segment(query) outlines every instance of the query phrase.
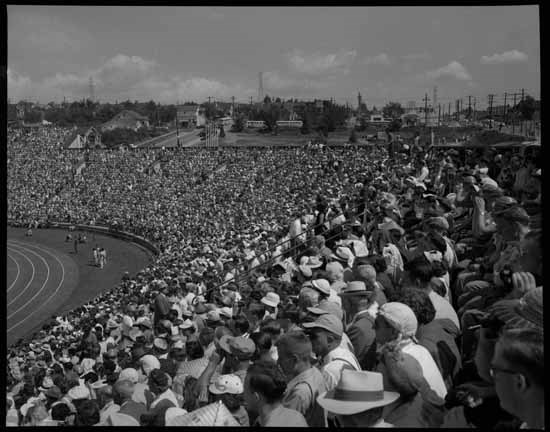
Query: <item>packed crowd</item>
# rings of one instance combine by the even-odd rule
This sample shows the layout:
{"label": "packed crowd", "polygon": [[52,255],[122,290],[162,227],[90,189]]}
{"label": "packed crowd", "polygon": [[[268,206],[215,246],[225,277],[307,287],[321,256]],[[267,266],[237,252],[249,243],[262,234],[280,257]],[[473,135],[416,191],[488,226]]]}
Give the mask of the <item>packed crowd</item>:
{"label": "packed crowd", "polygon": [[[149,238],[161,251],[152,265],[69,314],[53,318],[28,344],[9,347],[6,425],[147,426],[196,425],[354,427],[475,427],[487,429],[544,428],[541,205],[540,158],[486,149],[461,155],[449,150],[434,151],[416,144],[407,149],[386,148],[282,149],[239,148],[119,151],[92,151],[81,178],[68,179],[63,165],[76,156],[53,143],[59,136],[11,137],[8,148],[8,213],[14,223],[64,221],[111,226]],[[160,170],[149,169],[160,161]]]}

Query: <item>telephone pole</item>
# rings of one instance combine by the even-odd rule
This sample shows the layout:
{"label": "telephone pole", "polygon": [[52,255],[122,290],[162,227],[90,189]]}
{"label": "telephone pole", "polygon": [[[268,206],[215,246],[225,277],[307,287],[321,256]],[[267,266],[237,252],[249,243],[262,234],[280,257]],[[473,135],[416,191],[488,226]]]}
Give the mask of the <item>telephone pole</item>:
{"label": "telephone pole", "polygon": [[441,106],[439,103],[438,108],[438,126],[442,125],[441,124]]}
{"label": "telephone pole", "polygon": [[254,97],[250,96],[250,105],[252,105],[253,98]]}
{"label": "telephone pole", "polygon": [[425,104],[425,125],[427,128],[428,124],[428,119],[427,121],[428,114],[427,107],[428,97],[426,92],[425,94],[425,98],[423,99]]}
{"label": "telephone pole", "polygon": [[473,116],[475,122],[476,119],[476,102],[477,100],[475,96],[474,98],[473,111]]}
{"label": "telephone pole", "polygon": [[[463,100],[461,97],[460,102],[460,109],[459,113],[462,113],[463,111]],[[459,118],[460,120],[460,116],[459,114]]]}
{"label": "telephone pole", "polygon": [[458,98],[456,101],[455,115],[456,121],[459,121],[460,117],[460,101]]}
{"label": "telephone pole", "polygon": [[448,105],[448,110],[449,122],[451,119],[451,102],[449,102]]}
{"label": "telephone pole", "polygon": [[488,95],[489,101],[489,118],[491,122],[490,124],[491,126],[490,128],[492,128],[492,118],[493,119],[492,115],[493,99],[494,95],[493,94],[489,94],[491,95]]}
{"label": "telephone pole", "polygon": [[471,96],[468,96],[468,120],[471,121],[472,119],[471,102]]}
{"label": "telephone pole", "polygon": [[515,131],[515,125],[516,111],[517,113],[516,106],[516,96],[519,94],[517,93],[513,93],[513,110],[512,129],[512,135],[514,135]]}

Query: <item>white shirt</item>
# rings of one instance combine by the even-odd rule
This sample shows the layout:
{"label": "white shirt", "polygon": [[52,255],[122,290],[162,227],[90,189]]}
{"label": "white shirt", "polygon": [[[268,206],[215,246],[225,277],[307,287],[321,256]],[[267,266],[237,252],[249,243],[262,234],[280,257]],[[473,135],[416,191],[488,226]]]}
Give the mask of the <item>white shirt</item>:
{"label": "white shirt", "polygon": [[327,390],[329,391],[335,388],[340,379],[342,368],[351,366],[360,372],[361,368],[357,359],[348,349],[337,347],[326,355],[322,360],[321,365],[321,371],[325,379],[327,386]]}
{"label": "white shirt", "polygon": [[421,345],[414,343],[409,343],[402,348],[403,352],[408,354],[416,359],[419,363],[422,369],[423,375],[429,386],[437,395],[443,399],[447,396],[447,389],[438,366],[428,350]]}

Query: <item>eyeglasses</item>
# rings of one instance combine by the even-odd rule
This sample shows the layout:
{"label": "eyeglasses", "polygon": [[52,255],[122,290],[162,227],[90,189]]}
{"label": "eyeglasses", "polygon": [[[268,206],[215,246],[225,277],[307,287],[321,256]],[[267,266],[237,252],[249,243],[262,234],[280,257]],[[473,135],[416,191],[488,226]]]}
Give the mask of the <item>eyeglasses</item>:
{"label": "eyeglasses", "polygon": [[495,379],[496,372],[498,372],[510,374],[515,374],[519,372],[511,370],[510,369],[500,368],[496,366],[492,365],[491,366],[489,370],[489,371],[491,378]]}

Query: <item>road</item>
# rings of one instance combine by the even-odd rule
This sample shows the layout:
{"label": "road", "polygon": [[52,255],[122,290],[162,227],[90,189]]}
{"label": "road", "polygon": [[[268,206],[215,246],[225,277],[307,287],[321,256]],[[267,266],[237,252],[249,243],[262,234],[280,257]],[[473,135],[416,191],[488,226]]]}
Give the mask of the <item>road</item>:
{"label": "road", "polygon": [[[189,131],[180,131],[180,144],[186,147],[196,145],[200,142],[199,134],[202,129],[197,129]],[[155,143],[151,148],[160,148],[164,147],[168,148],[177,147],[177,134],[172,134],[174,135],[169,136],[164,140]]]}

